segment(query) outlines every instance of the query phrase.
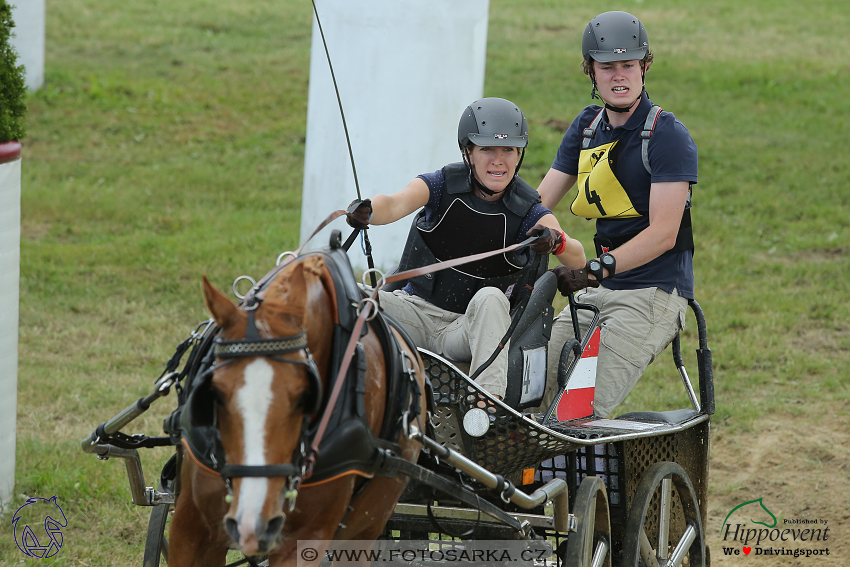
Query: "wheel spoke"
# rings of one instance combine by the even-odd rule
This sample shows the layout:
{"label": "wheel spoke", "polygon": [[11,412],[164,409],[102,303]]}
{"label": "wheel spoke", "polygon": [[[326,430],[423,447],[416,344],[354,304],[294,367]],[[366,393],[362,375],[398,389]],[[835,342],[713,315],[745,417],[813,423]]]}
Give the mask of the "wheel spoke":
{"label": "wheel spoke", "polygon": [[697,535],[697,529],[690,521],[681,539],[675,548],[668,563],[669,567],[675,567],[680,565],[688,552]]}
{"label": "wheel spoke", "polygon": [[594,553],[590,567],[601,567],[607,555],[608,551],[608,546],[606,541],[600,540],[597,545]]}
{"label": "wheel spoke", "polygon": [[699,506],[693,485],[681,465],[673,462],[657,462],[645,471],[637,487],[629,509],[623,548],[623,567],[668,567],[679,566],[689,557],[691,567],[706,567],[705,541]]}
{"label": "wheel spoke", "polygon": [[644,529],[640,528],[640,556],[647,567],[659,567],[658,561],[654,550],[651,545]]}
{"label": "wheel spoke", "polygon": [[672,474],[662,480],[661,484],[660,501],[659,506],[660,510],[659,515],[657,555],[659,562],[664,563],[667,559],[669,540],[670,517],[672,498]]}

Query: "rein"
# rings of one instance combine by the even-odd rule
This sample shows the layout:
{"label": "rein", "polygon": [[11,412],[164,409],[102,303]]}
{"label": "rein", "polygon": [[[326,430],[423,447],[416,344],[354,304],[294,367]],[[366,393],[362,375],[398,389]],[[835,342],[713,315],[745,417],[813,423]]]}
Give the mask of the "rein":
{"label": "rein", "polygon": [[[502,253],[509,252],[527,245],[537,240],[536,236],[501,249],[467,256],[451,260],[400,272],[380,280],[380,285],[375,287],[371,296],[363,300],[360,305],[360,312],[352,331],[350,339],[344,352],[339,372],[329,399],[327,407],[334,407],[342,386],[343,380],[348,371],[364,323],[374,317],[372,310],[377,308],[377,295],[381,288],[387,284],[442,270],[483,259]],[[310,477],[319,453],[319,446],[330,419],[330,412],[325,411],[323,415],[306,459],[305,480]]]}
{"label": "rein", "polygon": [[[252,314],[261,300],[255,295],[288,265],[296,259],[303,248],[315,235],[334,220],[345,214],[343,209],[330,214],[295,252],[290,254],[260,280],[243,298],[242,305],[249,313],[249,323],[245,339],[232,341],[216,340],[214,353],[216,357],[225,359],[224,365],[240,357],[269,357],[281,362],[306,365],[311,378],[321,392],[321,383],[318,371],[307,347],[307,338],[304,332],[292,336],[270,339],[259,338]],[[364,325],[377,315],[378,303],[377,299],[379,290],[387,284],[450,268],[512,251],[530,244],[539,237],[533,236],[521,242],[499,249],[467,256],[404,271],[382,278],[374,288],[371,295],[363,300],[358,307],[359,312],[344,352],[334,386],[325,408],[334,408],[340,393]],[[319,447],[329,423],[331,411],[324,411],[308,450],[304,451],[307,445],[308,415],[306,411],[301,433],[301,466],[295,463],[268,465],[225,465],[220,472],[227,481],[235,477],[287,477],[289,486],[288,498],[292,506],[301,481],[310,478],[320,451]],[[308,360],[296,360],[281,358],[278,356],[304,350]],[[315,399],[316,405],[320,404],[322,396],[319,392]],[[314,413],[318,412],[320,408],[316,407]]]}

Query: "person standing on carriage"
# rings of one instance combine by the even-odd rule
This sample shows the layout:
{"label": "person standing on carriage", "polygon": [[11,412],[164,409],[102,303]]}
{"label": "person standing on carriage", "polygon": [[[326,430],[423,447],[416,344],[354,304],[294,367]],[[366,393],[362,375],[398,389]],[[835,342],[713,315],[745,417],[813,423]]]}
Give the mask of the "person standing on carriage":
{"label": "person standing on carriage", "polygon": [[[574,215],[596,220],[595,246],[597,257],[588,262],[585,270],[577,272],[555,268],[563,294],[582,288],[575,301],[594,305],[600,309],[600,337],[593,415],[604,418],[624,399],[647,367],[684,326],[688,300],[694,298],[693,245],[690,217],[691,187],[697,183],[698,161],[697,148],[686,127],[671,114],[652,104],[645,89],[645,76],[653,60],[645,28],[638,18],[626,12],[606,12],[595,17],[587,26],[582,39],[583,71],[592,81],[592,98],[600,97],[603,105],[588,105],[573,122],[565,134],[553,164],[538,188],[543,206],[553,209],[578,181],[578,190],[570,208]],[[544,401],[552,401],[561,347],[574,333],[568,307],[555,320],[550,342],[547,380],[550,390]],[[578,323],[585,333],[592,313],[581,309]]]}
{"label": "person standing on carriage", "polygon": [[[584,266],[586,258],[581,244],[564,233],[554,215],[541,204],[538,193],[518,176],[528,139],[527,122],[521,110],[512,102],[499,98],[483,98],[466,107],[459,122],[458,141],[463,161],[450,164],[437,171],[420,175],[399,192],[352,203],[347,216],[348,224],[355,228],[393,223],[417,210],[398,269],[403,271],[469,255],[500,249],[525,240],[535,231],[543,235],[529,247],[537,254],[554,254],[565,267],[574,268]],[[468,361],[473,374],[496,351],[510,324],[508,293],[512,284],[521,278],[524,261],[522,255],[509,252],[472,263],[413,278],[401,289],[378,293],[382,308],[401,322],[410,333],[416,344],[456,361]],[[503,399],[506,390],[508,348],[504,348],[497,358],[478,375],[475,381],[491,394]]]}

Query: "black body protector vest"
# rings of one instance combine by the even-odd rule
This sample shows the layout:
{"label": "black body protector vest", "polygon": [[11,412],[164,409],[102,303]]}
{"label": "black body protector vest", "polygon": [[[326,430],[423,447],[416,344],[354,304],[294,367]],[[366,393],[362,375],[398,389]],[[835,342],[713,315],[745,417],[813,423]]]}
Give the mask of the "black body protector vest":
{"label": "black body protector vest", "polygon": [[[423,208],[414,219],[398,269],[402,271],[452,259],[502,248],[512,244],[525,216],[534,204],[540,202],[539,193],[517,176],[508,187],[503,198],[496,201],[485,201],[474,197],[469,180],[469,171],[465,163],[455,163],[443,167],[445,186],[437,211],[429,222]],[[447,311],[463,314],[476,292],[484,287],[496,287],[504,292],[520,278],[522,269],[530,259],[521,253],[528,250],[524,248],[515,251],[434,273],[409,279],[414,294]]]}

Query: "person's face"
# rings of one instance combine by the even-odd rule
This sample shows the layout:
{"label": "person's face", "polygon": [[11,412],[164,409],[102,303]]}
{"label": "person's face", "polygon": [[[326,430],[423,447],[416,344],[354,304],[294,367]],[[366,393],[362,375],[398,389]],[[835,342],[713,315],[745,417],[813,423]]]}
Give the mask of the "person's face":
{"label": "person's face", "polygon": [[471,146],[470,158],[474,173],[479,182],[490,190],[498,193],[504,191],[514,176],[520,157],[520,149],[512,147]]}
{"label": "person's face", "polygon": [[641,64],[639,60],[629,60],[605,63],[593,61],[594,72],[599,93],[603,100],[610,105],[616,107],[629,107],[641,93],[643,84]]}

